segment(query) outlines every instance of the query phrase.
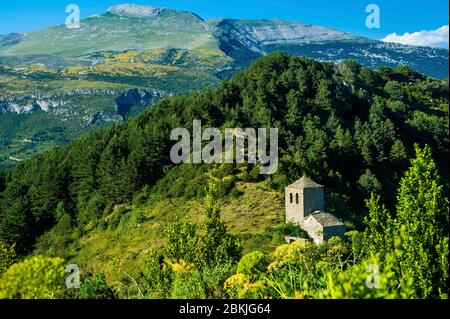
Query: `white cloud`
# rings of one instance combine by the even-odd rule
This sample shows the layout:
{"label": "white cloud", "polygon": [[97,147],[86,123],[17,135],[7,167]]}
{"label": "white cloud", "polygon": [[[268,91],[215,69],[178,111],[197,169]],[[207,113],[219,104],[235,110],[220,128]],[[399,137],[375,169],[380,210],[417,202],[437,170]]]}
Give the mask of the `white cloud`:
{"label": "white cloud", "polygon": [[381,40],[387,42],[391,42],[410,45],[422,46],[437,47],[448,48],[449,44],[449,25],[445,25],[435,30],[426,31],[426,30],[410,33],[407,32],[402,35],[398,35],[397,33],[391,33]]}

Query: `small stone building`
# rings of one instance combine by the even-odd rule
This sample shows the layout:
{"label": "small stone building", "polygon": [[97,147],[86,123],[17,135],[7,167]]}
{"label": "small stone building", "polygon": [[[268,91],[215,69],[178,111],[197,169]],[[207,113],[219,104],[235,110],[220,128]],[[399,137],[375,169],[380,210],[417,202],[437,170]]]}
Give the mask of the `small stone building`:
{"label": "small stone building", "polygon": [[344,238],[345,228],[344,224],[332,214],[324,212],[325,201],[324,190],[324,186],[319,184],[305,176],[285,188],[286,223],[292,222],[293,224],[298,225],[307,232],[314,243],[319,244],[334,236]]}

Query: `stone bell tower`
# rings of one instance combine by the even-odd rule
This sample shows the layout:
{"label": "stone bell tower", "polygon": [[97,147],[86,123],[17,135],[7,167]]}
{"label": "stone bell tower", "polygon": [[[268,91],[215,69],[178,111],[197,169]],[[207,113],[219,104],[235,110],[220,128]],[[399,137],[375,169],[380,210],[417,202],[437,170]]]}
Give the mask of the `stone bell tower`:
{"label": "stone bell tower", "polygon": [[293,224],[302,226],[305,219],[308,215],[316,211],[324,211],[325,205],[324,190],[324,186],[317,183],[307,177],[304,176],[285,188],[285,196],[286,218],[286,223],[292,222]]}

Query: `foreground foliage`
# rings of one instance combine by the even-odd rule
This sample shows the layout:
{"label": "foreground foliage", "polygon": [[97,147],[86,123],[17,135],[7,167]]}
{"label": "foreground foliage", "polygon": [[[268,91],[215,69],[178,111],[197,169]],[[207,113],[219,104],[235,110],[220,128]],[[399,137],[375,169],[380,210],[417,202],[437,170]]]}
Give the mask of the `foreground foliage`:
{"label": "foreground foliage", "polygon": [[65,275],[65,270],[63,265],[64,260],[60,258],[49,258],[38,256],[34,256],[26,259],[18,263],[12,265],[2,276],[0,280],[0,298],[19,298],[26,299],[35,298],[39,299],[46,298],[60,298],[64,292],[63,286]]}
{"label": "foreground foliage", "polygon": [[[217,205],[217,187],[211,182],[206,194],[207,199],[205,204],[206,222],[200,229],[186,221],[174,221],[167,231],[168,243],[162,252],[150,252],[146,267],[136,279],[128,275],[113,289],[107,285],[101,274],[87,276],[78,291],[69,293],[62,286],[64,270],[62,266],[63,260],[59,258],[32,257],[10,266],[0,279],[0,295],[4,298],[48,298],[61,297],[94,298],[188,298],[448,298],[448,199],[444,196],[429,146],[422,149],[416,146],[416,157],[400,182],[396,212],[392,215],[381,203],[381,197],[373,195],[367,202],[369,214],[366,220],[367,227],[364,232],[352,231],[347,234],[347,241],[335,237],[318,246],[305,239],[300,239],[290,244],[282,244],[269,254],[259,251],[250,252],[241,258],[238,239],[228,234],[220,218],[220,211]],[[3,264],[14,256],[14,251],[3,246],[1,256]]]}

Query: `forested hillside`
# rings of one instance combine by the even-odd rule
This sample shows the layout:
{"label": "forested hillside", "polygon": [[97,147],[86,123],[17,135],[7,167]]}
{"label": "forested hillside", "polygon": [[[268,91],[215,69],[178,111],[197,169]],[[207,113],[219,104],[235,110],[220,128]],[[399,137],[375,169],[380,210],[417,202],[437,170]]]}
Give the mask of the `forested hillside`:
{"label": "forested hillside", "polygon": [[[166,206],[180,200],[200,203],[197,207],[206,206],[206,217],[189,222],[172,224],[163,246],[171,243],[174,236],[183,236],[181,242],[199,241],[204,250],[200,257],[186,255],[186,247],[171,247],[168,268],[181,267],[190,275],[193,266],[195,274],[182,282],[196,282],[195,276],[225,278],[229,275],[241,255],[240,243],[248,230],[243,227],[230,236],[220,218],[219,204],[255,191],[247,185],[264,185],[265,191],[281,194],[287,184],[305,174],[326,187],[326,210],[345,220],[348,230],[363,231],[367,224],[366,234],[385,244],[404,234],[397,231],[399,223],[413,225],[407,212],[411,209],[406,202],[416,181],[436,188],[419,190],[439,196],[433,214],[444,214],[440,224],[430,215],[431,238],[448,230],[448,210],[445,218],[445,198],[440,195],[448,193],[448,81],[429,78],[406,67],[369,69],[362,67],[352,60],[337,65],[275,53],[257,60],[248,69],[238,73],[217,88],[175,97],[166,97],[136,117],[123,124],[118,124],[87,134],[63,147],[35,156],[0,175],[0,241],[20,255],[35,254],[77,259],[89,233],[95,233],[94,242],[108,230],[121,231],[125,238],[130,229],[117,227],[124,223],[162,228],[157,215],[147,219],[142,213],[146,207]],[[250,165],[172,165],[169,158],[172,142],[169,138],[171,130],[178,127],[192,128],[193,119],[201,119],[204,127],[279,127],[280,163],[278,172],[271,176],[258,175],[258,167]],[[348,297],[345,290],[339,290],[339,283],[348,280],[346,272],[335,278],[336,290],[322,291],[324,282],[312,282],[308,291],[295,287],[288,291],[261,292],[252,267],[240,266],[249,277],[239,276],[228,281],[228,295],[249,297],[248,286],[260,294],[282,297],[293,296],[300,290],[305,297]],[[303,247],[312,261],[315,257],[334,265],[349,254],[347,243],[332,242],[320,248]],[[429,278],[424,275],[421,285],[401,292],[405,296],[441,296],[445,293],[435,281],[443,265],[436,265]],[[159,259],[155,256],[147,267],[146,279],[158,276],[167,289],[181,283],[162,274],[156,275]],[[386,220],[386,227],[393,230],[383,240],[377,237],[377,226],[362,222],[367,218]],[[150,297],[173,297],[170,292],[147,286]],[[203,297],[224,297],[209,286]],[[257,254],[247,257],[249,264],[267,259]],[[248,237],[244,242],[244,251],[256,247]],[[411,177],[399,182],[411,164]],[[272,262],[281,262],[287,253],[279,253]],[[397,253],[387,247],[382,258]],[[221,247],[221,252],[211,255],[211,247]],[[396,293],[387,285],[385,297]],[[354,264],[362,261],[352,251]],[[411,264],[421,254],[407,257]],[[85,249],[83,259],[94,258]],[[374,253],[377,246],[373,244],[366,249]],[[207,187],[211,178],[219,185]],[[332,257],[327,253],[329,249],[338,255]],[[364,202],[373,195],[368,207]],[[122,251],[120,258],[131,252]],[[197,231],[196,224],[203,226]],[[323,280],[328,276],[325,270]]]}

